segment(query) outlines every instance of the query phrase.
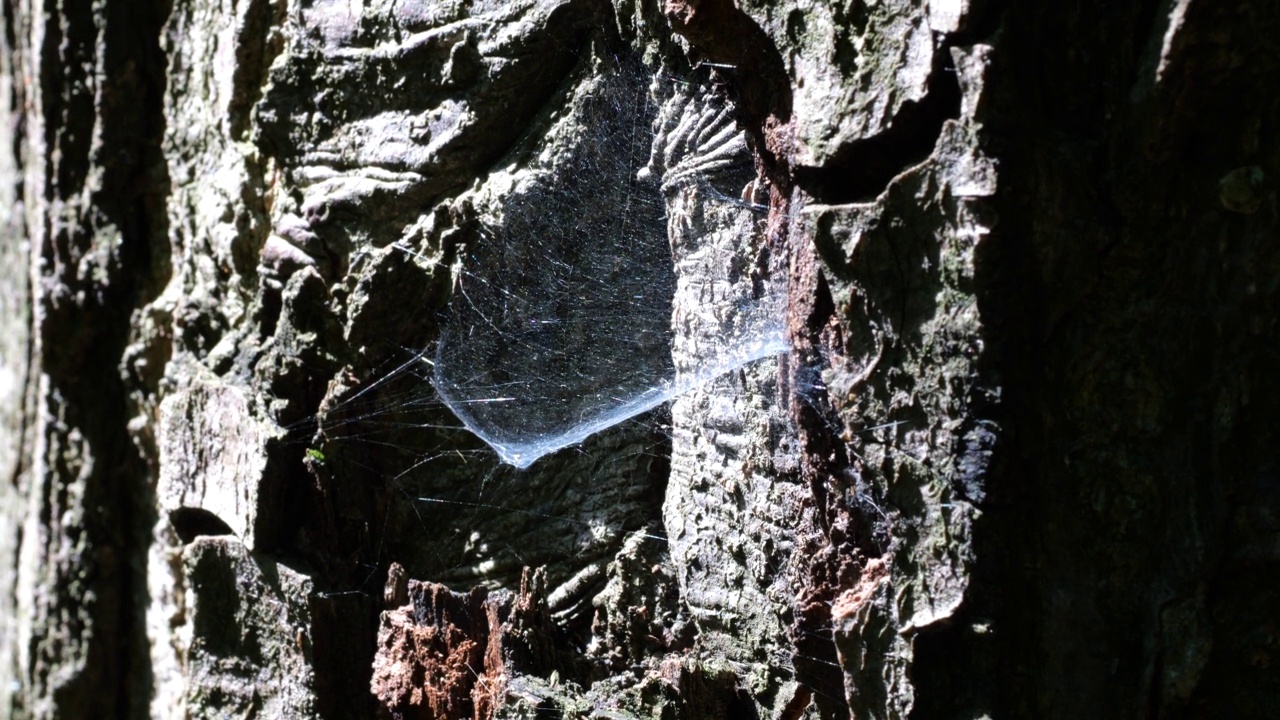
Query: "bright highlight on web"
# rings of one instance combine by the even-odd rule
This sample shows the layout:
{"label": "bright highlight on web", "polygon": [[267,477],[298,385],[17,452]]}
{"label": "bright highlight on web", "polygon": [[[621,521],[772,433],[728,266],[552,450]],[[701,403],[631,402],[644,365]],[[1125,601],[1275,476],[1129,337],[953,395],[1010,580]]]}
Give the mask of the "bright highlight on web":
{"label": "bright highlight on web", "polygon": [[[433,383],[440,397],[468,429],[492,447],[503,461],[519,468],[660,405],[744,365],[786,352],[781,293],[764,286],[746,294],[726,284],[694,302],[673,303],[683,280],[668,232],[669,223],[693,220],[674,217],[677,195],[697,192],[705,216],[746,218],[738,225],[755,226],[761,209],[718,189],[717,181],[750,175],[750,158],[726,107],[696,102],[708,92],[674,84],[661,114],[650,94],[651,75],[638,63],[623,62],[603,69],[579,87],[573,111],[556,126],[584,128],[568,148],[555,128],[543,142],[544,167],[504,199],[500,226],[486,228],[465,258],[438,345]],[[680,341],[686,357],[692,347],[696,362],[674,366],[672,344]],[[696,342],[678,330],[697,327]]]}

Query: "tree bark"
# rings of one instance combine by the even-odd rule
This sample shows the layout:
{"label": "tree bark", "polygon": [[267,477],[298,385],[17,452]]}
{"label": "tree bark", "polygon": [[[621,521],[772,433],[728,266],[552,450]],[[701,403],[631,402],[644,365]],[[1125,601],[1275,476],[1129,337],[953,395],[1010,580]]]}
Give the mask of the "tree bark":
{"label": "tree bark", "polygon": [[[1271,717],[1280,703],[1273,618],[1280,607],[1280,508],[1276,312],[1280,291],[1278,6],[1177,0],[1098,8],[1079,3],[558,0],[482,3],[369,0],[4,0],[0,79],[0,588],[0,715],[15,717],[669,717],[886,718]],[[699,365],[740,309],[770,296],[789,351],[702,382],[663,408],[517,470],[500,462],[432,392],[429,352],[484,245],[529,217],[554,225],[641,215],[615,187],[568,205],[565,188],[609,182],[591,173],[611,107],[641,113],[672,263],[672,358],[677,374]]]}

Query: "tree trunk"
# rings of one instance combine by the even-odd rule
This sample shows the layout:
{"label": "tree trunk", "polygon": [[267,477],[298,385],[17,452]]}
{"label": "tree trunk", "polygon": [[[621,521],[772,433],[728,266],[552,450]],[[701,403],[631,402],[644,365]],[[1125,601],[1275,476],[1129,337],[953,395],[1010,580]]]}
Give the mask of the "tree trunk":
{"label": "tree trunk", "polygon": [[[1280,510],[1276,310],[1280,299],[1279,5],[1175,0],[1093,9],[1079,3],[552,0],[482,3],[375,0],[5,0],[0,59],[0,324],[0,715],[16,717],[327,717],[1002,718],[1271,717],[1280,700],[1271,659],[1280,649]],[[518,310],[556,304],[534,324]]]}

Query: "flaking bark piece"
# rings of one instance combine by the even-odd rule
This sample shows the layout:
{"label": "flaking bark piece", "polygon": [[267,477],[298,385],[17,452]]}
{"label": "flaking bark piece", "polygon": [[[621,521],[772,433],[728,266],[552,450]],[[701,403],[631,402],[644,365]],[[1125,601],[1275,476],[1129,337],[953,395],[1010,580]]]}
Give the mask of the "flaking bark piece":
{"label": "flaking bark piece", "polygon": [[371,690],[384,710],[395,718],[440,720],[472,717],[479,720],[491,719],[508,698],[508,679],[517,674],[551,674],[560,654],[556,634],[547,608],[545,572],[525,569],[519,595],[491,594],[479,587],[461,594],[435,582],[408,581],[408,604],[382,613]]}
{"label": "flaking bark piece", "polygon": [[479,587],[466,594],[453,592],[443,585],[411,581],[409,589],[410,604],[382,614],[371,689],[383,707],[396,717],[420,719],[481,717],[472,697],[472,690],[484,674],[486,649],[490,632],[489,617],[485,607],[487,593]]}

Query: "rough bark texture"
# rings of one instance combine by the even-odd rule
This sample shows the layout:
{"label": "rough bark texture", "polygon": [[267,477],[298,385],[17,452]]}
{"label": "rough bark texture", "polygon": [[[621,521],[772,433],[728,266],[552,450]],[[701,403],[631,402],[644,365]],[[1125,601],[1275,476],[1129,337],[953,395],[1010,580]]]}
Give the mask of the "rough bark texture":
{"label": "rough bark texture", "polygon": [[[1280,5],[1153,0],[1102,9],[1081,3],[558,0],[439,2],[396,0],[4,0],[0,98],[0,716],[80,717],[1265,718],[1279,705],[1280,600],[1279,384],[1280,178]],[[650,174],[661,180],[675,275],[673,364],[687,373],[747,300],[782,291],[789,353],[724,375],[658,411],[516,471],[501,464],[433,398],[424,361],[462,264],[485,232],[524,212],[555,213],[558,159],[592,146],[595,131],[575,110],[608,90],[614,66],[645,67],[655,119]]]}

